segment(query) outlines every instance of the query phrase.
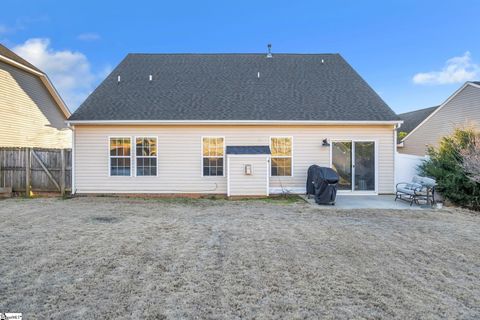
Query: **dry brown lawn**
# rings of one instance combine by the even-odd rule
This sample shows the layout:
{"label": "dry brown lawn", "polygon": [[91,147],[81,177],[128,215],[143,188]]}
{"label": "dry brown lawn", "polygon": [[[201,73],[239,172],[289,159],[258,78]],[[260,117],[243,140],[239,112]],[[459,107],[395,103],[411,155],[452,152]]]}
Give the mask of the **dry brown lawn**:
{"label": "dry brown lawn", "polygon": [[260,201],[124,199],[120,198],[76,198],[71,200],[49,199],[12,199],[0,201],[0,312],[22,312],[25,319],[241,319],[302,319],[306,318],[339,319],[480,319],[480,217],[463,210],[426,211],[362,210],[358,211],[322,210],[302,202]]}

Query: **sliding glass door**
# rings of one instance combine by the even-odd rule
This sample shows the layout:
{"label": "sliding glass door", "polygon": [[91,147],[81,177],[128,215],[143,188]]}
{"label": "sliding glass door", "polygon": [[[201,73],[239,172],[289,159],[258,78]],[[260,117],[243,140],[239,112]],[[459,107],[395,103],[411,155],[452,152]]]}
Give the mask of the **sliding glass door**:
{"label": "sliding glass door", "polygon": [[338,190],[352,190],[352,142],[337,141],[332,143],[332,166],[334,170],[336,170],[339,176]]}
{"label": "sliding glass door", "polygon": [[354,190],[359,191],[375,191],[375,146],[374,142],[361,142],[359,141],[354,143]]}
{"label": "sliding glass door", "polygon": [[375,191],[376,182],[375,149],[375,142],[371,141],[332,141],[332,168],[338,172],[340,178],[338,188],[339,190],[358,191]]}

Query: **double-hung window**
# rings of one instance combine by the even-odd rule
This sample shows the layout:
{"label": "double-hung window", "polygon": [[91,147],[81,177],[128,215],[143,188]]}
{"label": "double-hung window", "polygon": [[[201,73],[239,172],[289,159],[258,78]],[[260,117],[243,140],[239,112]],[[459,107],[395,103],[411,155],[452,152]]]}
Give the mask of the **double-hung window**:
{"label": "double-hung window", "polygon": [[202,170],[203,176],[224,176],[224,137],[202,137]]}
{"label": "double-hung window", "polygon": [[110,176],[131,176],[131,137],[115,137],[110,139]]}
{"label": "double-hung window", "polygon": [[292,176],[292,137],[271,137],[271,176]]}
{"label": "double-hung window", "polygon": [[153,137],[136,137],[136,176],[157,176],[157,138]]}

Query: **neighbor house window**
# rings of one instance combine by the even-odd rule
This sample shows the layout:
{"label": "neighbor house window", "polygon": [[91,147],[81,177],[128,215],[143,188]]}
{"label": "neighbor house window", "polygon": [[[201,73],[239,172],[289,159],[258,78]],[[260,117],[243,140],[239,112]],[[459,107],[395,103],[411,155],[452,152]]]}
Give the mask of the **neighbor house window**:
{"label": "neighbor house window", "polygon": [[136,176],[157,176],[157,138],[153,137],[136,137]]}
{"label": "neighbor house window", "polygon": [[223,176],[224,172],[224,137],[202,137],[202,158],[203,176]]}
{"label": "neighbor house window", "polygon": [[110,176],[131,176],[131,138],[127,137],[117,137],[115,138],[110,138]]}
{"label": "neighbor house window", "polygon": [[292,176],[292,137],[271,137],[271,176]]}

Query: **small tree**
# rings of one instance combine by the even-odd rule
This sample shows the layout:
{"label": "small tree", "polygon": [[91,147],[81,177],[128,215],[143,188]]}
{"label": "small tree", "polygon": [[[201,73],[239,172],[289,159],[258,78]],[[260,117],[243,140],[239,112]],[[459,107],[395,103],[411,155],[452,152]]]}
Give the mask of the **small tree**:
{"label": "small tree", "polygon": [[480,210],[480,184],[478,180],[479,167],[478,158],[478,141],[480,133],[476,130],[472,128],[456,129],[452,135],[442,138],[438,149],[429,148],[428,152],[430,159],[426,161],[419,167],[420,171],[423,175],[434,177],[437,182],[437,190],[447,199],[455,204],[477,210]]}
{"label": "small tree", "polygon": [[480,135],[475,135],[472,139],[471,143],[468,148],[465,149],[460,152],[463,159],[462,166],[467,175],[473,182],[480,183]]}
{"label": "small tree", "polygon": [[398,140],[400,141],[404,139],[408,134],[407,132],[401,131],[398,133]]}

